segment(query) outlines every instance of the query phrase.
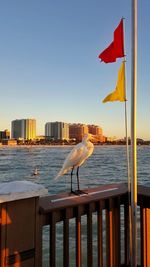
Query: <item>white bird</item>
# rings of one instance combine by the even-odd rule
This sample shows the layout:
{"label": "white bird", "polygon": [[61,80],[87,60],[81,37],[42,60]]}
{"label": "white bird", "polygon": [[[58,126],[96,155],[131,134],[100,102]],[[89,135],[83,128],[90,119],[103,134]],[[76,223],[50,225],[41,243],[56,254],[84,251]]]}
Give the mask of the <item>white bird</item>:
{"label": "white bird", "polygon": [[[81,190],[80,192],[79,177],[79,168],[85,161],[88,157],[90,157],[93,152],[94,148],[94,145],[89,141],[93,139],[93,136],[90,134],[85,134],[83,138],[81,143],[77,144],[73,149],[68,155],[66,159],[63,164],[62,168],[61,169],[55,178],[56,179],[61,176],[62,176],[66,173],[71,170],[71,191],[72,193],[76,193],[78,194],[83,192]],[[72,179],[73,173],[75,166],[77,169],[76,174],[77,178],[78,190],[74,192],[72,188]]]}

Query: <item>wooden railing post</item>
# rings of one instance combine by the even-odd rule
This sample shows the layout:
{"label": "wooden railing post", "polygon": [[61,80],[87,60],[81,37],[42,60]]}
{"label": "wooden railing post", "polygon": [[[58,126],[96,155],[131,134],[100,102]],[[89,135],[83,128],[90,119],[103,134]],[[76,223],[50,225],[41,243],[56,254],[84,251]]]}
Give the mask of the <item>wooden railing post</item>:
{"label": "wooden railing post", "polygon": [[64,222],[63,231],[63,266],[65,267],[69,267],[69,214],[70,210],[68,209],[66,209],[65,212],[64,219],[63,224]]}
{"label": "wooden railing post", "polygon": [[130,236],[128,235],[130,235],[129,220],[129,206],[127,201],[124,205],[124,238],[125,236],[124,240],[124,244],[125,248],[124,255],[125,266],[129,266],[129,254],[130,252],[129,247],[130,239],[129,241]]}
{"label": "wooden railing post", "polygon": [[54,212],[51,213],[50,224],[50,267],[55,267],[56,265],[56,213]]}
{"label": "wooden railing post", "polygon": [[120,199],[119,197],[115,199],[114,200],[113,217],[113,229],[114,227],[113,234],[113,246],[114,262],[114,267],[119,267],[121,263],[120,255],[121,255],[120,237]]}
{"label": "wooden railing post", "polygon": [[146,208],[145,209],[142,205],[140,211],[141,217],[140,216],[141,226],[141,266],[144,267],[149,267],[150,265],[150,209]]}
{"label": "wooden railing post", "polygon": [[93,249],[92,234],[92,204],[90,204],[88,205],[87,216],[87,265],[88,267],[92,267],[93,265]]}
{"label": "wooden railing post", "polygon": [[97,227],[98,241],[98,267],[103,267],[103,223],[102,219],[103,221],[102,214],[102,201],[99,201],[98,206],[97,221],[97,225],[98,229]]}
{"label": "wooden railing post", "polygon": [[120,204],[119,199],[110,199],[109,202],[109,206],[106,210],[106,266],[109,267],[119,267],[120,265]]}
{"label": "wooden railing post", "polygon": [[112,200],[111,198],[108,202],[108,206],[106,210],[106,266],[109,267],[113,267],[113,215],[112,204]]}
{"label": "wooden railing post", "polygon": [[81,251],[82,253],[81,248],[81,206],[79,206],[77,207],[76,222],[76,267],[81,267],[82,263],[82,258],[81,255],[82,255]]}
{"label": "wooden railing post", "polygon": [[41,267],[40,262],[37,261],[38,255],[40,260],[38,245],[39,231],[39,197],[35,196],[35,197],[26,198],[9,201],[0,204],[0,267],[15,266],[32,266]]}

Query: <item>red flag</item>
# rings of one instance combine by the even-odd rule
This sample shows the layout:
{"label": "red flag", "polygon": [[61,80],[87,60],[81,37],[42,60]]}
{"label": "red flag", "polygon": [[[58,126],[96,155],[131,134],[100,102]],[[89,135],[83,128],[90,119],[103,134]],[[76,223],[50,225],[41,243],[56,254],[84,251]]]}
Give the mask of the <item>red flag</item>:
{"label": "red flag", "polygon": [[122,18],[117,28],[115,29],[114,34],[114,39],[112,43],[99,55],[99,58],[106,63],[108,63],[115,62],[117,58],[124,57],[124,41],[123,24],[123,20]]}

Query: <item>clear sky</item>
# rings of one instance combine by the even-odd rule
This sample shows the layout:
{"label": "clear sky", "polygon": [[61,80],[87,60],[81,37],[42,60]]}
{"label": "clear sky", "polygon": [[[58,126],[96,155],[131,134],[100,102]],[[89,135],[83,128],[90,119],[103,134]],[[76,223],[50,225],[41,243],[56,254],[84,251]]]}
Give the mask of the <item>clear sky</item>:
{"label": "clear sky", "polygon": [[[44,134],[44,126],[46,122],[51,121],[78,122],[90,124],[96,124],[101,125],[106,136],[111,136],[124,137],[124,104],[118,102],[102,104],[102,99],[115,88],[118,70],[122,59],[117,60],[117,63],[108,64],[100,63],[98,56],[110,43],[113,38],[113,32],[122,17],[126,17],[125,24],[125,43],[127,58],[126,68],[127,76],[127,88],[128,102],[129,124],[130,126],[130,103],[131,95],[130,91],[131,53],[131,0],[119,1],[121,0],[96,0],[92,1],[86,0],[10,0],[1,1],[0,8],[0,126],[0,130],[9,129],[11,121],[15,119],[26,118],[35,118],[37,121],[37,134]],[[150,77],[150,18],[149,14],[150,10],[150,0],[139,1],[138,14],[138,37],[139,41],[138,46],[138,136],[145,139],[150,139],[150,91],[149,87]]]}

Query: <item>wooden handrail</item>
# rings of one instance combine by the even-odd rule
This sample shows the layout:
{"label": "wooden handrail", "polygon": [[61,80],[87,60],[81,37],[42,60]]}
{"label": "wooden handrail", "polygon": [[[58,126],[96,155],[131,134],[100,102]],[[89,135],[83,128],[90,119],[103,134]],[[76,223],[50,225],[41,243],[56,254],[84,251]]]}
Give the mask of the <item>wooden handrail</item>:
{"label": "wooden handrail", "polygon": [[[56,223],[63,221],[63,259],[62,266],[69,267],[69,223],[70,219],[75,218],[76,240],[76,266],[81,267],[82,263],[82,255],[81,232],[81,217],[86,214],[87,218],[87,267],[96,267],[93,264],[93,228],[92,219],[93,213],[97,212],[97,231],[98,235],[97,242],[97,263],[99,267],[103,267],[105,261],[107,267],[117,267],[121,266],[121,246],[120,233],[121,229],[120,212],[120,206],[123,205],[128,207],[127,192],[127,184],[113,184],[111,185],[105,185],[90,189],[84,189],[85,194],[79,196],[68,193],[64,193],[56,195],[44,197],[40,199],[40,212],[42,225],[50,225],[50,266],[55,267],[56,265]],[[103,231],[104,227],[106,234],[106,243],[103,239]],[[105,211],[105,223],[102,215],[103,211]],[[106,257],[104,258],[104,249]],[[104,244],[106,244],[106,248],[104,248]],[[127,250],[127,246],[126,244],[125,250]]]}
{"label": "wooden handrail", "polygon": [[88,194],[78,195],[76,195],[68,193],[62,193],[60,194],[47,196],[40,199],[40,213],[43,214],[47,214],[54,211],[65,209],[69,207],[75,207],[79,205],[87,204],[101,200],[105,200],[111,198],[120,196],[122,200],[127,193],[127,184],[125,183],[117,183],[119,184],[103,185],[95,188],[87,189],[82,190]]}
{"label": "wooden handrail", "polygon": [[[56,266],[55,252],[56,246],[56,223],[63,220],[63,266],[69,266],[69,223],[70,219],[75,218],[76,230],[76,266],[81,267],[82,263],[81,225],[81,218],[83,215],[87,215],[87,266],[92,267],[93,265],[93,256],[92,254],[93,248],[92,219],[92,215],[95,211],[97,214],[97,261],[98,267],[103,267],[105,262],[107,267],[129,266],[129,210],[127,188],[127,184],[117,183],[116,184],[104,185],[94,188],[83,190],[88,194],[85,194],[78,196],[68,193],[62,193],[55,195],[44,197],[40,199],[40,206],[41,226],[50,225],[50,262],[52,267]],[[141,257],[141,266],[146,267],[150,267],[150,253],[149,255],[150,247],[150,188],[140,185],[138,187],[138,206],[140,206],[140,213],[139,215],[140,219]],[[121,264],[121,229],[124,228],[124,263]],[[104,259],[103,231],[105,227],[106,235],[106,247],[105,252],[106,258]],[[121,225],[121,216],[124,216],[124,225]],[[121,204],[123,207],[124,215],[120,213]],[[105,222],[103,219],[103,212],[105,209]]]}

